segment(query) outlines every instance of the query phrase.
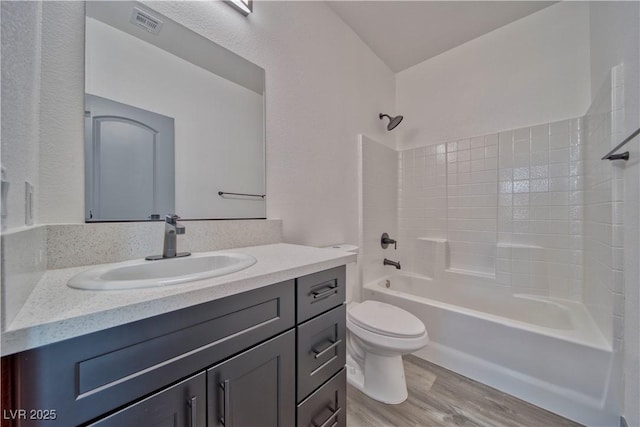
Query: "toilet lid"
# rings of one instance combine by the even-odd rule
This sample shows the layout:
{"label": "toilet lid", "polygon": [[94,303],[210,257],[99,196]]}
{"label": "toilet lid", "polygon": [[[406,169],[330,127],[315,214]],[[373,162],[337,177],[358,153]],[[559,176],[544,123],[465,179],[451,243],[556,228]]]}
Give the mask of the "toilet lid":
{"label": "toilet lid", "polygon": [[387,336],[396,337],[405,337],[409,338],[418,337],[424,334],[426,330],[424,324],[416,317],[410,313],[404,310],[392,305],[376,301],[367,300],[349,309],[348,314],[349,320],[358,326],[372,332]]}

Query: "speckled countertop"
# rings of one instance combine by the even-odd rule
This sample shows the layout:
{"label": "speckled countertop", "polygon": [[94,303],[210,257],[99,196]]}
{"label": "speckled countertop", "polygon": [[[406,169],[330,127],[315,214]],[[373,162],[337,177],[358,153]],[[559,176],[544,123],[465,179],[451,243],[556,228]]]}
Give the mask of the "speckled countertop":
{"label": "speckled countertop", "polygon": [[340,251],[279,243],[267,245],[248,247],[223,251],[248,254],[256,257],[257,263],[247,269],[223,276],[182,284],[162,287],[121,291],[92,291],[72,289],[66,285],[67,281],[77,273],[95,267],[95,265],[47,271],[39,282],[14,320],[2,333],[2,356],[75,337],[221,298],[356,261],[356,255]]}

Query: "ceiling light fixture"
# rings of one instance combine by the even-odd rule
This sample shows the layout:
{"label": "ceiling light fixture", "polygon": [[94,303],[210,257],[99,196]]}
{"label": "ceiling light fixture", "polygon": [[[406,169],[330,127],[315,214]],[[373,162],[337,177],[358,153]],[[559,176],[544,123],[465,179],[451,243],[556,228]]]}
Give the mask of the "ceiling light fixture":
{"label": "ceiling light fixture", "polygon": [[252,14],[252,6],[253,0],[226,0],[225,2],[241,13],[245,16],[248,16],[251,12]]}

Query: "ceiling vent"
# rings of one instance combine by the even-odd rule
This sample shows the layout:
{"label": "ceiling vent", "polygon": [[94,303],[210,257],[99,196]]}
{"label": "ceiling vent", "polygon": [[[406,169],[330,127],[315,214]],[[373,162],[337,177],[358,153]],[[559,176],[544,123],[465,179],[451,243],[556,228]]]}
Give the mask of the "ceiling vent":
{"label": "ceiling vent", "polygon": [[133,11],[130,22],[138,26],[143,28],[149,32],[153,34],[158,34],[160,31],[163,24],[161,20],[142,10],[136,7]]}

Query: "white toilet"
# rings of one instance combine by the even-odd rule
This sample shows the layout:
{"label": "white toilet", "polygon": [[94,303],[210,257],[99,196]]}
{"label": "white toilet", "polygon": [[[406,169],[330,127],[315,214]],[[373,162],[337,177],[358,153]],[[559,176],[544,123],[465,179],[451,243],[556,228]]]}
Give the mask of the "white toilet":
{"label": "white toilet", "polygon": [[347,372],[348,382],[373,399],[390,404],[401,404],[408,396],[402,359],[402,355],[414,352],[424,347],[429,340],[425,326],[419,319],[410,313],[395,306],[377,301],[368,300],[361,303],[348,304],[347,317],[348,340],[347,347]]}
{"label": "white toilet", "polygon": [[[402,360],[402,355],[414,352],[424,347],[429,341],[428,334],[424,324],[412,314],[398,307],[378,301],[368,300],[361,303],[350,302],[357,286],[354,267],[351,263],[347,268],[346,286],[347,304],[347,378],[349,383],[373,399],[390,404],[401,404],[408,396]],[[334,249],[357,253],[359,247],[351,245],[334,245]]]}

